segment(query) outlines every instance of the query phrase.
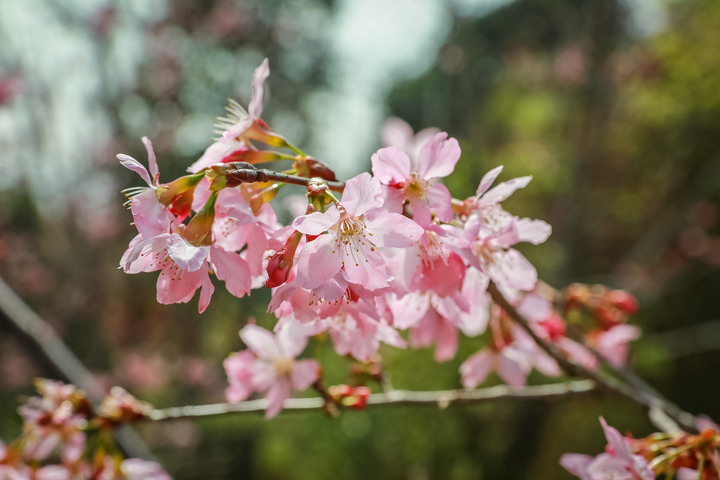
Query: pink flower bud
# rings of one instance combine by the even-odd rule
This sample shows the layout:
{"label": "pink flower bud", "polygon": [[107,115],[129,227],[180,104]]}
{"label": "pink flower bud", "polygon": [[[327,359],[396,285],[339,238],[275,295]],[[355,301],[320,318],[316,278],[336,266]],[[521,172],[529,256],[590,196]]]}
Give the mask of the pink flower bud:
{"label": "pink flower bud", "polygon": [[278,287],[287,281],[294,262],[294,256],[298,245],[302,237],[301,233],[297,232],[288,239],[283,248],[270,257],[267,268],[268,278],[266,285],[269,288]]}
{"label": "pink flower bud", "polygon": [[198,174],[194,175],[187,175],[179,178],[171,183],[159,185],[157,189],[158,201],[163,205],[167,206],[171,212],[181,218],[187,217],[191,211],[194,189],[204,176],[204,174]]}

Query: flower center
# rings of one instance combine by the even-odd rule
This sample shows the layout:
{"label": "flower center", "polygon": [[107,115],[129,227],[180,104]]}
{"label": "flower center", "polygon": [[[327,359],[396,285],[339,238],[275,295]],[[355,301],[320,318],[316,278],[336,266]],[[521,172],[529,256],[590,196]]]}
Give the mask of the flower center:
{"label": "flower center", "polygon": [[367,262],[364,251],[369,248],[370,252],[375,250],[375,244],[368,238],[373,235],[368,231],[363,217],[352,217],[348,216],[339,222],[336,228],[335,246],[336,250],[333,250],[333,254],[337,250],[341,250],[345,255],[350,257],[357,267],[362,260],[363,263]]}
{"label": "flower center", "polygon": [[419,176],[418,172],[413,172],[407,182],[405,189],[405,193],[408,200],[411,201],[427,202],[426,192],[429,185],[428,181]]}
{"label": "flower center", "polygon": [[278,357],[273,360],[273,366],[278,376],[287,376],[291,374],[293,369],[294,359],[289,357]]}

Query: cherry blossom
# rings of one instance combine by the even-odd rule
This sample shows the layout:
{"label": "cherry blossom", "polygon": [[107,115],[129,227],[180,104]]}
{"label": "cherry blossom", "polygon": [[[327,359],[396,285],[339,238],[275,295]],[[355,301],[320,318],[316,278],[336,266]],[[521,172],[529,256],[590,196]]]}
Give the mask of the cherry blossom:
{"label": "cherry blossom", "polygon": [[296,327],[291,324],[279,330],[276,335],[256,325],[248,324],[240,332],[240,336],[250,350],[231,355],[224,364],[231,384],[226,393],[228,401],[236,402],[243,400],[253,392],[264,391],[267,402],[266,418],[272,418],[282,409],[285,401],[290,395],[291,389],[305,390],[318,378],[320,366],[316,361],[311,359],[295,360],[305,347],[307,340],[303,330]]}
{"label": "cherry blossom", "polygon": [[232,99],[228,107],[228,117],[219,119],[219,125],[221,136],[219,140],[210,145],[199,159],[188,168],[189,172],[196,173],[215,164],[223,162],[224,158],[229,156],[234,152],[248,150],[248,143],[244,136],[252,127],[259,123],[261,128],[265,126],[261,119],[263,109],[264,83],[270,72],[267,57],[254,72],[252,80],[252,94],[247,111]]}
{"label": "cherry blossom", "polygon": [[400,298],[391,298],[389,306],[393,319],[393,326],[399,329],[410,329],[410,344],[415,348],[425,347],[436,343],[435,356],[436,361],[441,362],[449,360],[454,357],[458,347],[459,336],[457,331],[461,326],[460,317],[468,307],[465,300],[458,291],[454,296],[441,297],[433,293],[427,293],[411,292]]}
{"label": "cherry blossom", "polygon": [[130,170],[136,172],[146,183],[148,187],[134,187],[125,191],[131,196],[130,207],[135,225],[141,235],[146,239],[167,232],[169,226],[175,218],[171,212],[158,201],[157,191],[159,184],[159,172],[155,153],[151,142],[147,137],[143,137],[142,141],[147,151],[150,172],[137,160],[125,154],[118,154],[117,157],[121,164]]}
{"label": "cherry blossom", "polygon": [[564,454],[560,461],[561,465],[571,473],[577,476],[582,480],[654,480],[655,476],[647,462],[642,456],[633,454],[627,441],[616,429],[608,425],[602,417],[600,419],[608,444],[605,452],[594,457],[580,454]]}
{"label": "cherry blossom", "polygon": [[380,150],[372,156],[372,169],[374,174],[386,188],[388,209],[397,212],[402,212],[403,202],[407,202],[412,212],[413,219],[422,226],[430,225],[433,213],[441,222],[449,222],[453,216],[450,191],[436,179],[451,174],[461,154],[457,140],[448,137],[446,132],[440,132],[431,138],[420,151],[417,160],[408,156],[404,151],[397,147],[387,147]]}
{"label": "cherry blossom", "polygon": [[439,129],[432,127],[421,130],[414,135],[411,126],[401,118],[395,117],[391,117],[385,121],[381,133],[383,146],[388,147],[397,147],[401,149],[412,158],[417,158],[422,147],[433,137],[440,132]]}
{"label": "cherry blossom", "polygon": [[369,290],[375,290],[388,286],[386,260],[381,247],[407,247],[417,242],[423,230],[413,221],[399,214],[380,210],[382,200],[379,181],[365,172],[347,181],[340,204],[331,206],[325,213],[316,212],[298,218],[292,223],[295,229],[304,234],[318,237],[302,246],[298,259],[298,283],[304,287],[315,290],[338,275],[340,281],[360,285]]}

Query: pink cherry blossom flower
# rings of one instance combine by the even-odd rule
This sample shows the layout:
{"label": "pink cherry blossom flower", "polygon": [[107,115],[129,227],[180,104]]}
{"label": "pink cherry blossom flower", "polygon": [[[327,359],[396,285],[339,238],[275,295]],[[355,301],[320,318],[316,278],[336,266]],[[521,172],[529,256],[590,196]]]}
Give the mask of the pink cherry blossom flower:
{"label": "pink cherry blossom flower", "polygon": [[157,285],[157,301],[162,304],[185,303],[192,299],[197,289],[201,289],[198,309],[201,314],[209,304],[214,288],[209,276],[211,269],[220,280],[224,281],[229,292],[237,297],[241,297],[249,293],[251,288],[251,276],[248,264],[240,255],[226,250],[219,245],[197,246],[190,243],[178,233],[164,234],[132,244],[121,260],[121,267],[127,273],[151,272],[160,270]]}
{"label": "pink cherry blossom flower", "polygon": [[478,269],[488,276],[503,292],[528,291],[533,289],[537,281],[537,272],[532,264],[519,252],[511,247],[520,241],[516,222],[509,222],[500,231],[488,232],[483,230],[484,220],[478,215],[472,215],[466,223],[465,228],[460,237],[454,242],[449,241],[449,245],[454,245],[456,251],[467,264]]}
{"label": "pink cherry blossom flower", "polygon": [[128,274],[161,270],[157,282],[157,301],[162,304],[185,303],[192,299],[197,289],[202,287],[198,309],[201,314],[207,307],[214,289],[209,277],[209,272],[207,261],[210,251],[210,246],[194,246],[177,233],[167,233],[131,244],[121,260],[121,268]]}
{"label": "pink cherry blossom flower", "polygon": [[531,368],[527,358],[517,347],[510,345],[504,347],[500,350],[490,349],[484,349],[472,355],[461,365],[460,370],[463,386],[468,389],[472,389],[484,382],[487,377],[492,371],[496,371],[502,380],[510,386],[519,387],[525,385],[527,376]]}
{"label": "pink cherry blossom flower", "polygon": [[476,191],[476,195],[466,201],[471,204],[475,214],[482,219],[481,230],[483,236],[502,231],[506,228],[509,223],[514,223],[517,234],[517,242],[527,242],[537,245],[544,242],[549,236],[552,228],[544,221],[516,217],[508,213],[499,204],[511,196],[516,190],[526,187],[533,177],[528,176],[515,178],[490,188],[504,167],[500,166],[484,174]]}
{"label": "pink cherry blossom flower", "polygon": [[371,297],[366,291],[356,296],[356,286],[340,301],[327,301],[314,295],[306,289],[298,288],[275,312],[280,319],[276,328],[282,328],[289,323],[299,323],[306,331],[307,335],[317,335],[326,331],[332,339],[335,350],[339,355],[350,355],[361,361],[367,361],[376,354],[382,342],[397,348],[406,348],[406,342],[381,314],[380,310],[386,309],[382,296]]}
{"label": "pink cherry blossom flower", "polygon": [[365,172],[347,181],[340,204],[331,206],[325,213],[316,212],[297,218],[293,223],[294,228],[304,234],[318,237],[308,242],[301,248],[298,259],[297,277],[299,285],[314,291],[338,275],[349,284],[356,284],[372,291],[388,286],[387,263],[381,247],[407,247],[418,241],[423,231],[421,227],[403,215],[381,211],[382,201],[379,181]]}
{"label": "pink cherry blossom flower", "polygon": [[415,222],[425,227],[431,223],[433,213],[441,222],[449,222],[453,216],[450,193],[445,186],[437,182],[438,178],[447,176],[453,171],[461,153],[457,140],[447,137],[447,133],[442,132],[437,134],[428,141],[419,153],[417,160],[408,156],[404,151],[397,147],[388,147],[381,149],[372,156],[372,169],[374,174],[387,189],[387,208],[392,211],[401,212],[403,203],[408,202]]}
{"label": "pink cherry blossom flower", "polygon": [[263,123],[261,117],[263,109],[264,83],[270,74],[268,58],[265,58],[259,67],[254,71],[252,81],[252,94],[247,111],[232,99],[228,107],[228,117],[219,119],[219,127],[222,133],[220,139],[209,146],[200,158],[188,168],[189,172],[196,173],[215,164],[220,163],[234,152],[248,148],[249,143],[243,138],[245,133],[256,123]]}
{"label": "pink cherry blossom flower", "polygon": [[455,294],[461,289],[467,267],[459,255],[446,245],[445,240],[447,233],[436,225],[429,225],[418,243],[406,249],[399,249],[397,253],[389,263],[394,279],[393,286],[396,290],[425,292],[430,291],[439,296],[443,297]]}
{"label": "pink cherry blossom flower", "polygon": [[397,147],[403,150],[412,158],[417,158],[422,147],[433,137],[438,133],[440,133],[439,129],[433,127],[424,129],[414,134],[411,126],[401,118],[396,117],[392,117],[386,120],[382,128],[382,138],[383,146],[388,147]]}
{"label": "pink cherry blossom flower", "polygon": [[457,292],[454,296],[441,297],[429,292],[427,293],[411,292],[396,300],[391,299],[388,304],[393,317],[393,326],[400,329],[410,328],[410,343],[415,349],[436,344],[435,353],[436,361],[441,362],[449,360],[454,357],[458,347],[458,330],[460,326],[459,319],[461,315],[468,307],[464,298]]}
{"label": "pink cherry blossom flower", "polygon": [[406,342],[393,327],[377,313],[377,303],[363,298],[356,301],[348,302],[340,302],[340,307],[336,313],[316,322],[321,329],[330,333],[336,352],[340,355],[350,355],[361,361],[367,361],[378,352],[381,342],[399,348],[406,348]]}
{"label": "pink cherry blossom flower", "polygon": [[628,353],[628,343],[640,337],[641,332],[639,328],[631,325],[621,324],[604,331],[589,334],[586,340],[588,345],[596,350],[613,364],[620,366],[624,365],[627,359]]}
{"label": "pink cherry blossom flower", "polygon": [[[529,336],[520,328],[508,322],[499,306],[493,305],[488,323],[490,327],[490,337],[488,346],[470,357],[461,365],[460,371],[464,388],[473,388],[482,383],[492,371],[496,371],[502,380],[510,386],[519,387],[524,385],[527,377],[533,366],[540,367],[541,371],[547,366],[543,361],[543,353],[537,347]],[[552,360],[548,358],[551,363],[548,367],[548,371],[551,371]]]}
{"label": "pink cherry blossom flower", "polygon": [[564,454],[559,462],[566,470],[584,480],[655,480],[655,475],[647,462],[642,456],[633,454],[627,441],[616,429],[607,425],[602,416],[600,419],[608,444],[605,452],[594,457],[580,454]]}
{"label": "pink cherry blossom flower", "polygon": [[235,188],[225,188],[219,194],[215,209],[215,216],[212,228],[214,244],[229,252],[240,252],[240,256],[247,264],[251,280],[251,288],[258,288],[265,284],[267,277],[265,265],[267,251],[280,249],[288,236],[292,233],[292,229],[279,224],[273,207],[267,203],[263,204],[258,211],[254,211],[240,190]]}
{"label": "pink cherry blossom flower", "polygon": [[453,247],[466,263],[477,268],[490,277],[510,300],[521,300],[519,292],[533,290],[537,281],[537,272],[530,262],[512,246],[520,242],[527,242],[537,244],[544,242],[550,234],[551,228],[547,223],[537,220],[515,217],[504,210],[499,204],[515,191],[527,185],[532,177],[520,177],[490,188],[503,167],[497,167],[486,174],[482,179],[476,192],[476,196],[466,200],[468,214],[464,230],[460,233],[451,228],[445,227],[450,237],[447,243]]}
{"label": "pink cherry blossom flower", "polygon": [[250,354],[243,352],[232,355],[224,363],[230,382],[230,386],[226,393],[228,401],[237,402],[245,399],[251,393],[264,391],[267,402],[266,418],[272,418],[282,409],[286,399],[290,397],[291,389],[304,390],[317,380],[320,369],[319,364],[314,359],[296,360],[297,356],[303,351],[307,342],[304,330],[293,324],[288,325],[278,331],[276,335],[258,326],[249,324],[240,331],[240,336],[248,347]]}
{"label": "pink cherry blossom flower", "polygon": [[141,137],[147,151],[150,173],[139,161],[125,154],[118,154],[117,158],[123,166],[137,173],[146,183],[148,187],[135,187],[125,191],[130,197],[130,207],[135,225],[141,235],[145,238],[150,238],[167,232],[175,217],[167,208],[158,201],[157,190],[159,183],[159,172],[155,155],[151,141],[146,137]]}

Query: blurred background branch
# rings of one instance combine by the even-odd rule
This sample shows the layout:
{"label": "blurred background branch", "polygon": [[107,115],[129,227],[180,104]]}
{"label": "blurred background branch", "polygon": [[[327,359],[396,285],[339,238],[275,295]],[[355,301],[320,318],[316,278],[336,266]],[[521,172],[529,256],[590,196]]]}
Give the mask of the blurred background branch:
{"label": "blurred background branch", "polygon": [[[21,334],[27,346],[36,352],[38,357],[42,359],[52,373],[65,382],[72,384],[86,392],[91,403],[97,408],[107,392],[87,368],[72,352],[50,326],[22,301],[1,277],[0,279],[0,311],[4,320]],[[149,459],[153,458],[152,453],[140,437],[128,426],[123,426],[114,433],[120,447],[128,456]]]}

